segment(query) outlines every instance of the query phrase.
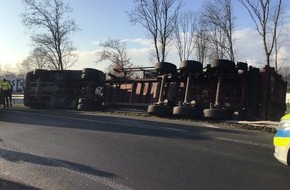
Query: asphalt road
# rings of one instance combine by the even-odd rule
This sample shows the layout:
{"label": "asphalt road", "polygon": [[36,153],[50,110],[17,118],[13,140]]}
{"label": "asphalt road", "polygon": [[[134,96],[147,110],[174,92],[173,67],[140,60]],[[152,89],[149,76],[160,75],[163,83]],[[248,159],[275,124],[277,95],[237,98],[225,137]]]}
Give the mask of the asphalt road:
{"label": "asphalt road", "polygon": [[138,117],[97,113],[89,113],[73,111],[55,110],[34,110],[27,108],[0,109],[0,189],[25,189],[32,190],[37,189],[82,190],[96,189],[141,190],[230,190],[257,190],[290,189],[290,168],[279,163],[273,156],[274,149],[272,145],[273,134],[257,131],[240,130],[231,126],[205,123],[163,119],[147,117]]}

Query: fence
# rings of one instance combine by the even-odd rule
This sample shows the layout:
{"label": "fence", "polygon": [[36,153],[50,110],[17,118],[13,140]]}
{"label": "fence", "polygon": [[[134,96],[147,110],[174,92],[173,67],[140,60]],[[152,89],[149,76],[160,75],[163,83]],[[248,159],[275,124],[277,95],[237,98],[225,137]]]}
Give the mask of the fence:
{"label": "fence", "polygon": [[21,104],[22,106],[23,102],[24,96],[23,94],[13,94],[12,97],[12,104]]}

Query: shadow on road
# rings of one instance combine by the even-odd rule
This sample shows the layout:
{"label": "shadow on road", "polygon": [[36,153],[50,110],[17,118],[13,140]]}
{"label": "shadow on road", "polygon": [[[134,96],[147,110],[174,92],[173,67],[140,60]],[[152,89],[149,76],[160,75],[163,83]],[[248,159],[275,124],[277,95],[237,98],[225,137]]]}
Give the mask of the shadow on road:
{"label": "shadow on road", "polygon": [[24,124],[55,127],[99,131],[119,133],[138,135],[152,136],[170,138],[175,138],[197,140],[209,140],[208,135],[203,135],[203,133],[211,131],[211,132],[226,133],[243,134],[254,135],[246,131],[226,129],[218,129],[195,126],[181,125],[183,124],[144,120],[125,117],[121,117],[93,114],[83,114],[83,112],[67,110],[38,110],[26,108],[11,108],[13,109],[0,110],[0,121]]}
{"label": "shadow on road", "polygon": [[19,183],[4,179],[0,179],[0,189],[3,190],[41,190],[41,189],[29,186]]}
{"label": "shadow on road", "polygon": [[116,177],[116,175],[108,172],[100,171],[102,170],[97,170],[91,167],[71,162],[63,160],[56,159],[43,157],[41,156],[24,153],[19,152],[0,148],[0,157],[8,161],[13,162],[26,162],[28,163],[40,165],[54,167],[67,169],[72,171],[79,172],[84,174],[88,174],[101,177],[112,178]]}

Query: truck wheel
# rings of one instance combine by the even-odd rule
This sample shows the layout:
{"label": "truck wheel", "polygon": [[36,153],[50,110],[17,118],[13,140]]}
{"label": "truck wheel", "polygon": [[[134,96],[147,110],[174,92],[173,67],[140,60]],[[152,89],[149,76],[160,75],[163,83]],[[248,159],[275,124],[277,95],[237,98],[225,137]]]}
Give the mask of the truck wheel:
{"label": "truck wheel", "polygon": [[105,81],[105,76],[103,72],[95,69],[88,68],[84,68],[82,71],[82,76],[80,77],[84,80],[91,81],[95,83],[98,83],[98,85],[104,85]]}
{"label": "truck wheel", "polygon": [[89,111],[93,111],[101,109],[102,103],[99,99],[91,99],[83,98],[79,98],[78,101],[77,108],[78,110]]}
{"label": "truck wheel", "polygon": [[218,59],[214,60],[211,64],[211,69],[217,70],[229,73],[231,73],[235,72],[235,63],[229,60],[221,59]]}
{"label": "truck wheel", "polygon": [[248,64],[247,63],[239,62],[237,64],[237,69],[240,70],[247,71],[248,69]]}
{"label": "truck wheel", "polygon": [[87,98],[79,98],[78,100],[78,104],[88,104],[89,102]]}
{"label": "truck wheel", "polygon": [[168,106],[162,105],[150,105],[149,104],[148,109],[147,111],[149,115],[153,115],[163,117],[168,117],[172,116],[172,108]]}
{"label": "truck wheel", "polygon": [[173,74],[177,72],[177,68],[176,65],[173,64],[168,62],[160,62],[155,65],[155,70],[156,70],[158,75],[169,74],[169,73]]}
{"label": "truck wheel", "polygon": [[202,63],[201,63],[197,61],[189,60],[185,60],[187,61],[182,61],[180,64],[180,70],[184,71],[184,70],[193,72],[194,73],[201,73],[203,69],[203,67]]}
{"label": "truck wheel", "polygon": [[181,118],[196,119],[202,119],[203,115],[202,111],[197,110],[195,107],[181,106],[175,106],[173,109],[173,115]]}
{"label": "truck wheel", "polygon": [[78,104],[77,106],[77,110],[84,111],[88,110],[87,109],[87,108],[86,104]]}
{"label": "truck wheel", "polygon": [[95,111],[95,107],[93,105],[89,104],[78,104],[77,106],[77,110],[84,111]]}
{"label": "truck wheel", "polygon": [[202,112],[204,112],[204,117],[208,119],[219,120],[226,120],[230,119],[230,115],[228,111],[227,110],[219,109],[211,108],[213,109],[206,109]]}

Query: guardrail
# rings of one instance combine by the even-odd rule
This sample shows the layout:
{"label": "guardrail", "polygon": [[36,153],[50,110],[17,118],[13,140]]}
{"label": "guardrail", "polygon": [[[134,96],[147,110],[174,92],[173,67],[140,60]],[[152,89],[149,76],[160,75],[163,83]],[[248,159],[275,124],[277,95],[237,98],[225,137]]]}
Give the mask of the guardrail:
{"label": "guardrail", "polygon": [[13,94],[12,97],[12,104],[23,104],[24,95],[22,94]]}

